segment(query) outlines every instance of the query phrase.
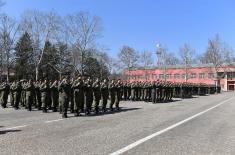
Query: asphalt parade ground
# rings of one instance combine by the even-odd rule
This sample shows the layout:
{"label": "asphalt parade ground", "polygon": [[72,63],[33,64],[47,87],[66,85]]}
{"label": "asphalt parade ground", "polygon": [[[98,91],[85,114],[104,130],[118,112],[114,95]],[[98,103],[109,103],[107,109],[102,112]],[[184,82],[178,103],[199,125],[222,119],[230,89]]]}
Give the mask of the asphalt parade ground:
{"label": "asphalt parade ground", "polygon": [[50,112],[45,114],[40,111],[15,110],[11,108],[4,109],[0,108],[0,155],[7,155],[15,154],[32,155],[44,154],[49,155],[58,155],[62,154],[77,155],[87,154],[92,155],[106,155],[110,154],[115,155],[119,154],[138,155],[179,155],[195,155],[207,155],[211,154],[220,155],[235,155],[235,92],[227,92],[221,94],[205,96],[198,96],[188,99],[175,99],[175,102],[153,104],[140,101],[136,102],[128,101],[121,101],[121,111],[99,115],[73,117],[73,114],[68,114],[69,118],[61,119],[61,114]]}

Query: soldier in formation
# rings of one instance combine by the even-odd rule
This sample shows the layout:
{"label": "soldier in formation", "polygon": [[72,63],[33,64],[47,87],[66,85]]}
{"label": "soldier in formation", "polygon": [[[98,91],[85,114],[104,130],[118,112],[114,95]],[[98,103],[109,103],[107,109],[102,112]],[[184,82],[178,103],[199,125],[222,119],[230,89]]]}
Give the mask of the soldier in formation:
{"label": "soldier in formation", "polygon": [[106,78],[102,81],[98,78],[93,81],[90,77],[85,78],[79,75],[76,79],[72,80],[68,77],[64,78],[60,81],[50,81],[46,79],[42,82],[41,80],[33,82],[32,80],[26,80],[14,81],[11,83],[4,82],[0,84],[0,103],[3,108],[7,108],[8,99],[9,97],[10,105],[16,109],[23,107],[29,111],[31,111],[33,107],[46,113],[49,109],[53,112],[59,111],[62,115],[63,118],[67,118],[67,114],[68,110],[76,116],[79,116],[83,113],[88,116],[93,112],[96,114],[107,112],[107,107],[109,107],[109,111],[120,110],[119,104],[121,100],[142,101],[156,103],[171,102],[173,98],[189,98],[195,95],[202,95],[219,93],[222,89],[213,85],[208,85],[200,83],[199,84],[187,83],[177,83],[159,80],[151,82],[142,82],[138,81],[130,83],[130,82],[112,79],[110,82]]}

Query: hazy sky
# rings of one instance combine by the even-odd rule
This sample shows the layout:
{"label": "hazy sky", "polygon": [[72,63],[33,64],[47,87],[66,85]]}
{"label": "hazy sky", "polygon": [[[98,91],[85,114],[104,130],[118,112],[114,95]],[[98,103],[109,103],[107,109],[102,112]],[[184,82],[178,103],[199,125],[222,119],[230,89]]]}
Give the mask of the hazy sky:
{"label": "hazy sky", "polygon": [[110,55],[116,56],[122,45],[129,45],[138,50],[148,50],[152,52],[156,51],[156,43],[160,42],[168,47],[169,51],[178,53],[180,46],[184,43],[188,43],[199,53],[205,51],[207,44],[208,38],[213,37],[216,33],[220,34],[221,38],[233,47],[235,47],[235,0],[6,0],[6,5],[0,10],[18,19],[23,11],[27,9],[35,9],[43,11],[48,11],[53,10],[63,15],[80,11],[87,11],[100,17],[101,17],[104,29],[103,37],[98,41],[110,49]]}

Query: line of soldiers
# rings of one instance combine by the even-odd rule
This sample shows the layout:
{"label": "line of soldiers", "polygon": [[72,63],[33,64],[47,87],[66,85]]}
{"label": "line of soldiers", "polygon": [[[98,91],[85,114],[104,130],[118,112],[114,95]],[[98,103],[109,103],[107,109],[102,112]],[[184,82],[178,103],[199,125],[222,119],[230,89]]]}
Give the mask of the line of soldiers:
{"label": "line of soldiers", "polygon": [[[194,95],[201,95],[219,93],[222,89],[213,85],[186,83],[176,83],[158,80],[153,82],[123,82],[120,80],[112,80],[109,82],[106,78],[101,82],[98,78],[94,81],[89,77],[85,79],[79,75],[76,80],[65,78],[60,81],[55,80],[54,82],[47,80],[34,82],[31,80],[23,80],[11,83],[3,82],[0,86],[0,103],[3,108],[7,107],[8,98],[10,95],[10,103],[15,109],[19,109],[19,106],[24,107],[30,111],[34,107],[46,113],[49,110],[62,113],[62,117],[66,119],[68,108],[75,116],[79,116],[82,112],[88,115],[93,111],[97,114],[101,112],[106,113],[107,109],[108,100],[110,100],[109,109],[113,112],[115,104],[116,110],[120,110],[119,105],[120,100],[142,101],[155,103],[162,102],[171,102],[173,97],[184,98],[188,98]],[[100,109],[100,103],[102,104]]]}
{"label": "line of soldiers", "polygon": [[[121,80],[113,80],[109,83],[107,79],[100,81],[98,78],[93,82],[89,76],[85,81],[80,75],[76,80],[70,80],[69,78],[65,78],[60,81],[49,82],[48,80],[34,82],[31,80],[23,80],[9,84],[7,82],[3,82],[0,86],[0,102],[2,107],[7,108],[8,96],[10,96],[10,103],[15,109],[19,109],[20,106],[24,107],[30,111],[32,110],[32,106],[46,113],[49,109],[56,113],[58,109],[64,118],[66,118],[68,109],[76,116],[78,116],[83,112],[88,115],[93,111],[97,114],[101,112],[106,112],[107,108],[108,98],[111,101],[109,107],[110,111],[114,111],[114,104],[116,110],[120,110],[119,106],[119,102],[121,98],[121,91],[122,85]],[[100,102],[102,99],[102,109],[100,109]]]}

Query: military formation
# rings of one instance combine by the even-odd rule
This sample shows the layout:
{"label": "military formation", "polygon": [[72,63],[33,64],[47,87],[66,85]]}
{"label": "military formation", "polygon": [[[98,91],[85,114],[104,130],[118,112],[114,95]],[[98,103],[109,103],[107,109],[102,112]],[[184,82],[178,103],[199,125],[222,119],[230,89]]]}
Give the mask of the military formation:
{"label": "military formation", "polygon": [[11,106],[15,108],[15,109],[24,108],[31,112],[33,108],[35,109],[42,110],[45,114],[49,110],[53,112],[60,112],[63,118],[67,118],[68,111],[76,116],[80,116],[83,112],[86,116],[92,113],[98,114],[107,112],[107,110],[112,111],[119,111],[120,109],[119,104],[121,100],[142,101],[155,103],[168,102],[173,101],[173,98],[189,98],[195,95],[202,95],[220,93],[221,88],[213,85],[186,83],[177,83],[159,80],[152,82],[123,82],[120,80],[111,80],[105,79],[101,81],[99,78],[93,80],[89,77],[78,76],[76,79],[64,78],[60,81],[49,81],[47,78],[43,81],[40,80],[35,82],[31,80],[25,80],[15,81],[11,83],[4,82],[0,84],[0,103],[3,108],[7,108],[9,101]]}

